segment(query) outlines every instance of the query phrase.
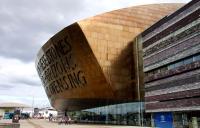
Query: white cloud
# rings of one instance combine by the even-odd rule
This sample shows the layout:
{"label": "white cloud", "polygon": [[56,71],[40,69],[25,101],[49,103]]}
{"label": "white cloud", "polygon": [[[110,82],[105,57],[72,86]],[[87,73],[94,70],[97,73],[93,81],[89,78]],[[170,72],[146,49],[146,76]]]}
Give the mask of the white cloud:
{"label": "white cloud", "polygon": [[[36,72],[34,63],[32,62],[26,63],[21,61],[17,59],[12,59],[1,57],[0,58],[0,77],[1,85],[6,84],[11,84],[15,85],[22,84],[26,84],[30,86],[40,86],[40,82]],[[29,82],[24,82],[22,81],[27,81]]]}
{"label": "white cloud", "polygon": [[9,102],[22,103],[30,106],[31,107],[46,107],[50,106],[50,105],[47,98],[45,96],[44,98],[31,96],[32,95],[26,96],[14,96],[4,95],[0,95],[0,102]]}
{"label": "white cloud", "polygon": [[0,100],[1,102],[10,101],[25,103],[29,104],[30,106],[32,103],[32,97],[36,98],[35,99],[35,104],[41,105],[45,105],[49,103],[48,102],[46,95],[39,79],[36,72],[34,63],[32,62],[26,63],[21,61],[17,59],[12,59],[1,57],[0,58]]}

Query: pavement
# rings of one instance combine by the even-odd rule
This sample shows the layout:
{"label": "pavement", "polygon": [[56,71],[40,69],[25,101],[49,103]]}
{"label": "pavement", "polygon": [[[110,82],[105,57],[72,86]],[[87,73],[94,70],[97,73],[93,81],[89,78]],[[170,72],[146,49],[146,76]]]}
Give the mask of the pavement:
{"label": "pavement", "polygon": [[[71,124],[67,125],[63,124],[59,125],[58,124],[53,122],[49,122],[48,120],[42,119],[29,119],[27,120],[20,120],[20,128],[149,128],[147,127],[131,126],[125,126],[109,125],[101,125],[85,124]],[[11,120],[0,120],[0,123],[11,123]]]}

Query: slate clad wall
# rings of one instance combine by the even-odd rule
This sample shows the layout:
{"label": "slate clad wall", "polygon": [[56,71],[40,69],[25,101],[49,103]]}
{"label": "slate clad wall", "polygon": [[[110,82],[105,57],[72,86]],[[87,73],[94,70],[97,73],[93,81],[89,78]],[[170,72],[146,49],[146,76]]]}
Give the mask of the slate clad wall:
{"label": "slate clad wall", "polygon": [[[183,64],[177,67],[170,69],[169,70],[169,66],[179,61],[183,61],[185,58],[200,54],[200,26],[199,28],[200,22],[199,15],[200,1],[191,1],[189,4],[168,16],[162,19],[162,24],[158,23],[156,28],[156,24],[151,27],[144,32],[142,39],[143,39],[144,65],[144,70],[146,74],[144,81],[145,81],[145,90],[146,112],[172,111],[200,110],[200,60],[194,60],[189,64]],[[166,69],[162,70],[163,66]],[[188,22],[181,22],[186,20]],[[169,18],[174,16],[174,18]]]}

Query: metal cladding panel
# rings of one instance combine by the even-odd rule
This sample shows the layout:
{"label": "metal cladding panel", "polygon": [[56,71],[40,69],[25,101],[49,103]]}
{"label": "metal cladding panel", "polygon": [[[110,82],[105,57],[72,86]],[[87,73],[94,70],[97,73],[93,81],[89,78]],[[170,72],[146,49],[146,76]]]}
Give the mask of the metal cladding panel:
{"label": "metal cladding panel", "polygon": [[[69,99],[113,99],[114,97],[113,92],[107,82],[102,72],[100,67],[95,58],[91,50],[85,37],[78,24],[73,24],[66,28],[61,31],[49,40],[42,48],[38,55],[37,70],[40,77],[44,86],[46,93],[55,109],[61,103],[57,103],[56,100],[61,100],[65,99],[67,103],[67,101],[72,101]],[[73,109],[68,103],[69,109]]]}
{"label": "metal cladding panel", "polygon": [[[151,5],[146,5],[138,6],[117,10],[102,14],[92,17],[86,19],[78,22],[85,35],[92,50],[103,72],[106,79],[111,86],[114,91],[116,96],[124,97],[124,99],[132,99],[143,100],[142,90],[138,90],[139,83],[141,87],[143,84],[138,82],[138,78],[143,79],[142,73],[143,69],[142,60],[142,55],[137,59],[136,54],[143,48],[138,49],[135,46],[137,41],[133,42],[134,38],[148,27],[166,15],[174,11],[178,8],[184,4],[153,4]],[[140,60],[139,64],[137,67],[138,62],[137,60]],[[137,72],[138,70],[140,74],[140,77]]]}

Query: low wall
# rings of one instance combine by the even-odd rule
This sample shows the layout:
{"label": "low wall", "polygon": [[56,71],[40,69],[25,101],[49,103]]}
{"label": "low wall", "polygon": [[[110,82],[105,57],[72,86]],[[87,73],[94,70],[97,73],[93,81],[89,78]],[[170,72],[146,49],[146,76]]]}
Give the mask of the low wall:
{"label": "low wall", "polygon": [[20,124],[18,123],[0,123],[0,128],[20,128]]}

